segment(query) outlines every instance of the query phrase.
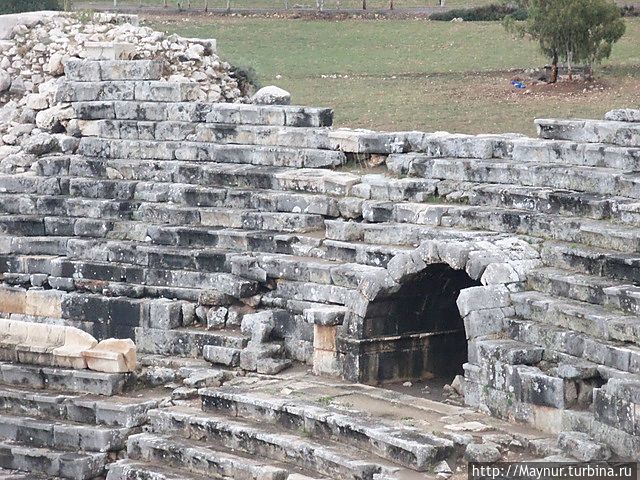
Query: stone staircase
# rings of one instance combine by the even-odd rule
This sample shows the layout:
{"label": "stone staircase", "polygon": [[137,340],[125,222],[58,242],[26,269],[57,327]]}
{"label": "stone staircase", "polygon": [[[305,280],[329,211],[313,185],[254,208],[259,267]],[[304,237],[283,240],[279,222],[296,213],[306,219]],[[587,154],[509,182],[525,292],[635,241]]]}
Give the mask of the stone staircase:
{"label": "stone staircase", "polygon": [[106,465],[114,461],[125,452],[127,436],[139,432],[146,422],[148,410],[158,407],[158,399],[148,394],[145,399],[131,393],[132,379],[128,378],[130,374],[113,374],[81,370],[58,369],[19,364],[2,363],[0,367],[1,375],[0,384],[0,468],[32,472],[40,478],[65,478],[77,480],[104,478]]}
{"label": "stone staircase", "polygon": [[[331,128],[332,112],[324,108],[193,102],[189,83],[163,81],[161,61],[68,61],[66,82],[57,99],[74,107],[79,145],[77,152],[35,155],[27,173],[0,174],[0,315],[16,319],[78,326],[98,338],[131,337],[142,355],[204,359],[223,367],[274,375],[297,361],[312,366],[314,372],[370,384],[446,376],[450,379],[464,366],[466,402],[491,414],[546,430],[583,432],[610,446],[616,456],[638,458],[640,429],[634,410],[640,405],[640,320],[638,312],[640,125],[633,121],[537,120],[542,138],[410,132],[382,133]],[[330,410],[302,420],[298,410],[283,412],[275,396],[245,418],[246,402],[203,391],[203,406],[185,405],[150,412],[150,430],[128,437],[128,457],[109,468],[110,479],[187,478],[403,478],[404,469],[429,471],[442,459],[461,458],[460,446],[438,432],[428,439],[402,431],[397,436],[356,421],[344,432]],[[313,419],[313,434],[297,431]],[[266,419],[282,419],[273,427]]]}

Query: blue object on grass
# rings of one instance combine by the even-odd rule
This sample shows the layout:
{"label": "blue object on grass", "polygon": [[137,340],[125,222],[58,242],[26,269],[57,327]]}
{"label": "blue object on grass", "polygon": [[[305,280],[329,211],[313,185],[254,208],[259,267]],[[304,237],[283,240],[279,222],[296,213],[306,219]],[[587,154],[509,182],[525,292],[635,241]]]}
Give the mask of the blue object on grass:
{"label": "blue object on grass", "polygon": [[520,89],[525,89],[526,87],[526,85],[520,82],[516,81],[512,81],[511,83],[515,88]]}

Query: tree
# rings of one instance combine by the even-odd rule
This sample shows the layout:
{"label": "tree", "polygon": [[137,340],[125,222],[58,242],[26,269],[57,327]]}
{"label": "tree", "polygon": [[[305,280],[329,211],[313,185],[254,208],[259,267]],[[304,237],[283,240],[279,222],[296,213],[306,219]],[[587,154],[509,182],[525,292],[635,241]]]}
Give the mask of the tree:
{"label": "tree", "polygon": [[520,24],[509,17],[505,23],[507,29],[522,36],[527,36],[538,41],[541,51],[550,58],[552,67],[550,83],[557,82],[558,64],[561,59],[567,63],[570,77],[572,66],[577,63],[585,64],[590,73],[593,64],[610,57],[612,45],[621,38],[625,31],[625,25],[619,9],[612,0],[528,0],[528,19]]}

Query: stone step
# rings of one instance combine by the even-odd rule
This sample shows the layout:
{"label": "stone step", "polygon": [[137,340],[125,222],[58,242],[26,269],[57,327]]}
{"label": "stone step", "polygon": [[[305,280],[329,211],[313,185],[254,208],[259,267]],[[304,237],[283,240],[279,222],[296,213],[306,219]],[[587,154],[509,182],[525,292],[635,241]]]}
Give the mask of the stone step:
{"label": "stone step", "polygon": [[31,365],[0,362],[1,385],[39,390],[47,389],[67,392],[86,393],[94,395],[108,396],[119,395],[131,388],[133,379],[132,374],[108,373],[86,370],[79,370],[43,367]]}
{"label": "stone step", "polygon": [[361,451],[355,452],[353,447],[347,448],[327,440],[319,442],[290,433],[285,433],[276,428],[263,425],[257,425],[224,416],[219,416],[208,413],[201,413],[193,409],[178,407],[153,411],[151,415],[151,424],[153,429],[167,434],[201,440],[209,444],[221,444],[228,448],[241,451],[246,454],[265,456],[275,461],[281,461],[293,464],[302,469],[335,478],[372,479],[375,473],[395,473],[400,469],[378,458],[372,457]]}
{"label": "stone step", "polygon": [[[304,168],[316,169],[339,166],[346,162],[345,153],[320,149],[310,142],[297,147],[292,139],[270,140],[273,144],[269,143],[245,144],[252,138],[247,138],[244,143],[239,143],[242,138],[236,137],[236,142],[216,143],[209,141],[171,141],[112,139],[85,136],[81,139],[77,153],[84,156],[108,159],[126,159],[154,161],[186,161],[215,162],[225,164]],[[325,147],[327,145],[319,142],[319,146]]]}
{"label": "stone step", "polygon": [[[146,245],[150,248],[199,249],[216,249],[210,256],[207,251],[195,252],[197,266],[211,271],[212,266],[205,268],[204,263],[219,262],[225,259],[221,255],[236,253],[257,252],[290,255],[321,255],[322,238],[313,232],[306,234],[259,230],[225,229],[198,227],[148,225],[141,222],[120,222],[113,224],[84,219],[70,219],[63,217],[47,217],[43,219],[35,216],[0,216],[0,223],[12,235],[7,235],[0,231],[0,236],[6,243],[3,250],[14,254],[37,255],[65,255],[88,258],[98,261],[127,261],[135,251],[131,251],[131,245]],[[146,264],[147,251],[141,250],[142,257],[128,260],[135,264]],[[98,248],[103,246],[107,249],[87,252],[87,248]],[[13,265],[17,259],[6,258]]]}
{"label": "stone step", "polygon": [[325,250],[323,258],[335,261],[353,263],[376,267],[386,268],[393,257],[402,253],[407,253],[409,254],[415,250],[414,246],[389,245],[371,244],[363,242],[351,241],[338,241],[328,239],[322,242]]}
{"label": "stone step", "polygon": [[170,355],[195,358],[201,357],[205,346],[210,345],[241,350],[245,348],[249,341],[249,337],[244,335],[237,331],[228,329],[211,331],[203,328],[191,327],[182,327],[169,330],[139,327],[135,329],[137,351],[143,354],[162,355]]}
{"label": "stone step", "polygon": [[586,143],[601,143],[632,147],[640,147],[640,126],[636,123],[622,122],[606,120],[548,119],[535,119],[538,130],[539,137],[550,139],[568,140]]}
{"label": "stone step", "polygon": [[608,219],[625,223],[637,224],[634,212],[638,205],[636,200],[608,195],[590,194],[576,191],[538,187],[527,187],[516,185],[494,184],[479,184],[473,186],[464,193],[471,206],[478,206],[514,209],[571,217],[584,217],[596,220],[603,220]]}
{"label": "stone step", "polygon": [[[198,185],[206,187],[225,187],[242,190],[251,189],[267,189],[299,193],[312,193],[343,197],[349,195],[353,186],[360,182],[360,176],[350,173],[318,168],[286,167],[263,165],[253,165],[246,162],[224,163],[224,158],[219,162],[213,162],[214,156],[207,154],[202,161],[184,160],[148,160],[106,159],[103,154],[101,158],[92,158],[77,156],[61,156],[43,157],[35,162],[33,169],[40,176],[84,177],[95,180],[104,179],[130,180]],[[54,179],[38,180],[31,174],[17,174],[12,182],[28,185],[42,190],[51,184],[57,185],[59,181]],[[238,149],[242,148],[254,154],[260,153],[259,147],[233,147]],[[303,152],[294,148],[291,154],[300,159]],[[227,151],[222,156],[228,160],[231,156]]]}
{"label": "stone step", "polygon": [[78,453],[63,451],[57,451],[45,448],[37,448],[19,443],[6,442],[0,442],[0,449],[3,453],[0,457],[0,468],[24,471],[47,475],[47,478],[63,478],[71,480],[87,480],[97,478],[104,474],[107,457],[106,453]]}
{"label": "stone step", "polygon": [[[518,404],[523,403],[525,407],[539,406],[565,410],[578,406],[577,388],[575,382],[556,375],[557,371],[552,368],[543,371],[540,361],[543,349],[533,343],[507,339],[491,340],[479,340],[477,346],[493,356],[491,360],[487,359],[479,365],[465,364],[465,389],[469,388],[469,398],[476,397],[473,392],[478,388],[486,392],[492,390],[507,390],[510,394],[508,398],[511,402]],[[518,335],[514,334],[515,339],[519,339]]]}
{"label": "stone step", "polygon": [[73,58],[65,61],[64,66],[66,80],[74,82],[91,82],[112,81],[133,80],[137,81],[146,80],[161,80],[165,62],[157,60],[82,60]]}
{"label": "stone step", "polygon": [[312,438],[333,440],[372,453],[388,460],[419,471],[425,471],[436,463],[453,455],[454,446],[452,441],[403,425],[385,424],[356,412],[349,414],[300,400],[262,395],[258,393],[205,389],[201,391],[204,412],[224,413],[262,423],[273,424],[290,431],[304,431]]}
{"label": "stone step", "polygon": [[617,122],[640,122],[640,110],[635,108],[618,108],[613,110],[608,111],[604,116],[604,120],[611,120]]}
{"label": "stone step", "polygon": [[133,460],[122,460],[112,463],[107,466],[108,472],[105,480],[211,480],[211,478],[172,468],[166,465],[165,461],[154,464],[143,462],[132,461]]}
{"label": "stone step", "polygon": [[48,418],[33,418],[21,416],[16,416],[0,413],[0,438],[10,441],[27,443],[31,446],[50,448],[57,450],[103,452],[119,451],[126,448],[126,439],[134,430],[127,428],[112,428],[95,425],[56,421]]}
{"label": "stone step", "polygon": [[598,276],[579,274],[565,270],[550,267],[533,270],[528,276],[528,284],[533,290],[584,302],[600,305],[609,308],[615,308],[632,315],[640,315],[640,287],[631,284],[618,282]]}
{"label": "stone step", "polygon": [[58,421],[76,422],[92,425],[101,425],[113,427],[131,428],[141,426],[147,422],[147,414],[150,409],[156,408],[159,403],[157,399],[143,399],[122,396],[102,397],[88,394],[56,393],[15,388],[0,387],[0,410],[13,415],[33,417],[42,416]]}
{"label": "stone step", "polygon": [[556,360],[559,353],[572,357],[585,359],[603,368],[612,369],[622,374],[640,374],[640,351],[638,347],[620,342],[609,342],[573,331],[534,321],[518,319],[509,319],[508,324],[513,338],[526,343],[543,347],[545,351],[545,359]]}
{"label": "stone step", "polygon": [[601,276],[634,284],[640,283],[640,255],[633,253],[617,253],[605,248],[599,248],[556,242],[544,242],[541,252],[541,257],[545,265],[589,275]]}
{"label": "stone step", "polygon": [[427,239],[435,239],[466,240],[481,239],[497,235],[491,231],[477,231],[458,228],[434,227],[427,225],[420,225],[405,223],[382,222],[378,223],[347,222],[342,220],[325,220],[326,239],[345,242],[362,242],[374,245],[392,245],[417,247],[423,241]]}
{"label": "stone step", "polygon": [[19,473],[18,471],[13,471],[2,469],[0,469],[0,480],[47,480],[42,476],[40,475]]}
{"label": "stone step", "polygon": [[640,122],[640,109],[625,108],[621,109],[615,109],[608,112],[604,115],[605,120],[624,122]]}
{"label": "stone step", "polygon": [[130,284],[133,287],[140,284],[149,287],[197,289],[212,289],[236,298],[243,298],[251,296],[257,292],[257,283],[228,273],[193,271],[178,269],[155,269],[117,263],[83,260],[72,260],[64,258],[53,258],[48,262],[48,266],[44,266],[40,273],[48,273],[52,277],[74,279],[74,281],[89,280]]}
{"label": "stone step", "polygon": [[181,102],[202,100],[204,93],[197,82],[182,81],[178,82],[171,82],[159,80],[117,80],[84,82],[67,80],[60,85],[55,97],[57,103],[83,102],[90,101],[126,101],[159,102]]}
{"label": "stone step", "polygon": [[[599,378],[606,381],[612,379],[625,379],[640,382],[640,371],[636,368],[638,348],[625,348],[624,344],[616,344],[599,340],[595,341],[585,335],[552,325],[515,317],[506,319],[506,323],[510,337],[524,344],[540,347],[544,350],[543,357],[545,367],[551,376],[573,380],[584,378]],[[635,365],[631,364],[629,352],[635,355]]]}
{"label": "stone step", "polygon": [[323,216],[303,213],[265,212],[259,210],[216,207],[197,207],[177,206],[161,202],[98,201],[79,199],[70,199],[66,197],[41,197],[37,198],[21,196],[18,200],[0,197],[0,214],[34,215],[45,217],[59,216],[70,220],[75,218],[98,219],[104,222],[137,221],[152,225],[161,224],[232,228],[243,228],[257,230],[271,230],[292,233],[303,233],[324,229]]}
{"label": "stone step", "polygon": [[193,474],[202,475],[208,478],[231,478],[241,480],[259,480],[264,478],[277,479],[286,479],[289,473],[286,467],[273,465],[260,460],[251,455],[243,455],[234,449],[227,450],[219,446],[169,435],[156,434],[135,434],[128,439],[128,457],[134,460],[152,463],[163,463],[172,468],[178,469]]}
{"label": "stone step", "polygon": [[541,187],[570,190],[603,195],[609,195],[614,191],[617,195],[636,199],[640,198],[640,177],[634,173],[621,172],[617,170],[606,168],[576,166],[553,163],[518,162],[508,160],[478,160],[442,158],[429,159],[421,174],[424,178],[479,183],[504,184],[517,184],[522,186]]}
{"label": "stone step", "polygon": [[347,201],[320,194],[285,192],[276,190],[211,188],[194,185],[169,182],[156,182],[96,179],[79,177],[63,177],[51,178],[27,176],[17,181],[17,175],[7,176],[0,176],[3,187],[0,197],[4,210],[27,213],[37,208],[55,208],[60,212],[75,217],[81,212],[93,217],[100,215],[117,218],[139,207],[144,201],[152,205],[158,202],[202,208],[207,207],[220,207],[254,209],[266,212],[301,213],[337,217],[340,213],[340,209]]}
{"label": "stone step", "polygon": [[577,332],[583,333],[595,339],[616,341],[639,345],[640,319],[634,315],[628,315],[610,308],[534,291],[512,293],[511,298],[519,317],[553,325]]}
{"label": "stone step", "polygon": [[263,125],[301,127],[330,127],[333,122],[333,110],[326,108],[316,108],[300,106],[276,105],[265,105],[230,103],[176,102],[99,101],[77,102],[72,104],[78,118],[84,120],[134,120],[146,122],[200,122],[235,125]]}
{"label": "stone step", "polygon": [[632,147],[614,145],[603,143],[584,143],[576,141],[523,138],[514,140],[510,157],[514,162],[557,163],[567,165],[598,167],[615,169],[621,171],[638,171],[640,167],[640,149]]}
{"label": "stone step", "polygon": [[[84,136],[94,136],[100,139],[111,140],[123,140],[127,142],[123,146],[136,149],[136,141],[181,142],[181,152],[189,148],[190,142],[221,145],[228,144],[273,146],[327,150],[331,149],[328,129],[323,128],[230,124],[219,123],[165,122],[146,122],[142,123],[135,120],[94,120],[83,123],[81,129]],[[118,143],[110,142],[111,151],[114,147],[118,150]]]}
{"label": "stone step", "polygon": [[[211,247],[204,249],[181,246],[151,245],[147,242],[124,241],[67,237],[0,237],[8,243],[6,255],[0,255],[0,271],[22,273],[28,273],[21,268],[29,264],[31,258],[38,258],[43,263],[43,255],[51,255],[47,266],[40,271],[52,272],[63,261],[108,262],[112,267],[133,268],[130,275],[135,276],[136,268],[153,266],[157,269],[179,269],[206,273],[227,272],[246,278],[262,279],[267,278],[295,280],[357,288],[362,279],[385,274],[382,268],[351,263],[340,263],[316,257],[255,251],[248,255],[246,248],[236,251]],[[57,259],[58,254],[67,258]],[[122,278],[119,274],[112,278]]]}
{"label": "stone step", "polygon": [[451,224],[459,228],[464,227],[469,229],[501,232],[532,236],[551,240],[568,242],[630,253],[640,252],[640,229],[633,225],[626,225],[614,223],[604,220],[594,220],[575,217],[563,217],[559,215],[540,214],[518,210],[508,210],[479,207],[474,209],[460,210],[458,218],[452,218]]}
{"label": "stone step", "polygon": [[[374,223],[382,222],[389,223],[398,222],[402,224],[390,229],[385,226],[380,233],[374,235],[382,237],[380,243],[389,243],[385,236],[393,232],[398,236],[410,240],[413,244],[418,243],[424,232],[438,231],[427,228],[443,226],[527,235],[608,248],[626,252],[634,252],[640,250],[640,230],[634,225],[615,224],[605,220],[596,220],[504,208],[498,206],[491,208],[483,206],[465,206],[441,204],[395,204],[388,202],[363,202],[362,208],[364,220]],[[376,228],[364,223],[345,223],[338,220],[326,220],[328,238],[339,240],[353,239],[360,240],[367,235],[367,229]],[[426,226],[416,228],[415,224]]]}

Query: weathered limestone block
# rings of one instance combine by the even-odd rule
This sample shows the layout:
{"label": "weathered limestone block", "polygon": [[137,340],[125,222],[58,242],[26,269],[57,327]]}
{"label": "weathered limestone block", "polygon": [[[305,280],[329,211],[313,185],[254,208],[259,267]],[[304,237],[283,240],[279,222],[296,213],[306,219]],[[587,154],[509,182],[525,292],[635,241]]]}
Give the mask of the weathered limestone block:
{"label": "weathered limestone block", "polygon": [[68,59],[64,64],[65,78],[70,81],[87,82],[98,82],[102,80],[101,73],[100,63],[96,61],[90,61],[75,59]]}
{"label": "weathered limestone block", "polygon": [[134,342],[130,339],[108,339],[102,341],[90,350],[86,350],[82,354],[86,361],[89,369],[101,372],[112,373],[134,372],[137,366],[136,349]]}
{"label": "weathered limestone block", "polygon": [[[204,93],[197,83],[187,82],[146,81],[141,82],[135,82],[135,96],[130,98],[113,98],[113,100],[132,100],[158,102],[177,102],[201,100]],[[92,100],[97,100],[97,97]]]}
{"label": "weathered limestone block", "polygon": [[634,147],[640,146],[640,125],[636,122],[624,122],[587,120],[536,119],[536,123],[540,137],[549,139],[568,140],[579,142],[616,144],[621,146]]}
{"label": "weathered limestone block", "polygon": [[241,331],[246,334],[251,336],[251,340],[254,345],[264,343],[268,341],[275,326],[274,315],[273,311],[269,310],[252,314],[248,314],[243,317],[241,325]]}
{"label": "weathered limestone block", "polygon": [[65,327],[64,345],[53,349],[54,366],[65,368],[82,369],[87,368],[87,363],[85,358],[81,353],[96,346],[98,342],[93,336],[83,331],[73,327]]}
{"label": "weathered limestone block", "polygon": [[511,304],[509,290],[503,285],[492,285],[488,286],[471,287],[461,291],[456,302],[461,315],[464,317],[473,311],[497,308],[507,307]]}
{"label": "weathered limestone block", "polygon": [[94,82],[89,82],[67,81],[61,85],[56,94],[56,102],[60,103],[69,102],[82,102],[105,101],[128,100],[134,100],[134,91],[142,86],[133,82],[120,81]]}
{"label": "weathered limestone block", "polygon": [[588,434],[572,431],[562,431],[558,437],[558,447],[565,452],[578,460],[583,462],[604,461],[608,460],[611,456],[611,451],[607,446],[593,441]]}
{"label": "weathered limestone block", "polygon": [[229,347],[210,345],[205,345],[203,348],[203,358],[211,363],[234,367],[239,366],[240,362],[240,354],[241,350],[239,349]]}
{"label": "weathered limestone block", "polygon": [[27,291],[21,288],[13,287],[2,285],[0,288],[0,312],[5,313],[13,313],[22,314],[26,312],[26,297]]}
{"label": "weathered limestone block", "polygon": [[306,322],[316,325],[325,326],[332,326],[341,325],[344,321],[347,311],[344,307],[332,306],[324,306],[322,307],[310,308],[303,310],[304,318]]}
{"label": "weathered limestone block", "polygon": [[330,145],[332,149],[349,153],[364,154],[383,154],[402,153],[408,150],[407,132],[381,133],[368,130],[360,129],[355,130],[347,129],[337,129],[330,131],[329,136]]}
{"label": "weathered limestone block", "polygon": [[29,315],[56,318],[62,318],[62,303],[63,293],[55,290],[45,290],[29,289],[26,293],[25,314]]}
{"label": "weathered limestone block", "polygon": [[117,60],[99,61],[100,73],[101,80],[106,81],[129,80],[135,81],[148,80],[160,80],[162,76],[164,65],[162,61],[154,60],[129,60],[125,61]]}
{"label": "weathered limestone block", "polygon": [[85,49],[84,53],[84,57],[91,60],[129,60],[135,52],[135,45],[127,43],[107,42],[85,42],[84,45]]}
{"label": "weathered limestone block", "polygon": [[613,121],[628,122],[640,122],[640,109],[616,109],[611,111],[610,111],[605,114],[605,120]]}

